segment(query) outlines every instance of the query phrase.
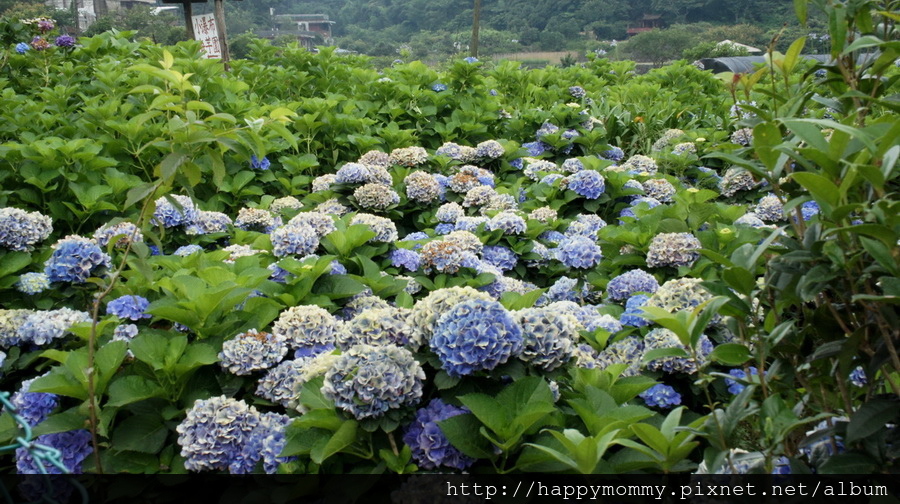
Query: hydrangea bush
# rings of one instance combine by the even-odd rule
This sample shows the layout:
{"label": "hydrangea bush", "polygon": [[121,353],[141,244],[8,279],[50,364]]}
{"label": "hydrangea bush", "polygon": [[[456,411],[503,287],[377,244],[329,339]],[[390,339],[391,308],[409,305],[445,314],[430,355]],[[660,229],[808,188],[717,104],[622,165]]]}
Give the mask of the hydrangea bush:
{"label": "hydrangea bush", "polygon": [[[257,45],[226,74],[217,60],[199,59],[195,41],[165,48],[113,32],[74,41],[35,21],[0,49],[0,113],[13,128],[0,131],[0,367],[18,415],[44,433],[37,440],[60,451],[68,471],[274,473],[393,471],[732,472],[896,468],[897,417],[888,396],[900,393],[893,304],[898,296],[896,114],[879,96],[864,99],[841,80],[884,83],[871,92],[896,94],[898,68],[880,63],[849,68],[837,57],[827,79],[816,77],[809,63],[775,53],[778,64],[760,70],[758,82],[743,74],[720,79],[681,62],[637,76],[631,63],[593,57],[580,67],[525,70],[506,62],[454,61],[440,71],[412,61],[376,71],[367,57]],[[599,460],[584,461],[554,438],[604,436],[614,440]],[[664,424],[677,429],[664,457],[646,433]],[[872,24],[856,3],[844,33],[855,34]],[[41,470],[27,449],[8,460],[21,473]],[[881,22],[894,23],[869,0],[859,3]],[[851,43],[841,39],[835,58]]]}

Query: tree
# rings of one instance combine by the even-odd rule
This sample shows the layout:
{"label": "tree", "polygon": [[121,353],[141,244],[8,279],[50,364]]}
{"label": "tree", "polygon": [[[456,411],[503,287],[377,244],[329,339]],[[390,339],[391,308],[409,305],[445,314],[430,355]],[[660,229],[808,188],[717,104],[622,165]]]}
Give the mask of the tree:
{"label": "tree", "polygon": [[683,51],[695,45],[699,40],[697,34],[682,25],[681,27],[643,32],[634,36],[627,41],[624,48],[626,53],[637,61],[650,62],[657,66],[662,66],[665,62],[681,58]]}

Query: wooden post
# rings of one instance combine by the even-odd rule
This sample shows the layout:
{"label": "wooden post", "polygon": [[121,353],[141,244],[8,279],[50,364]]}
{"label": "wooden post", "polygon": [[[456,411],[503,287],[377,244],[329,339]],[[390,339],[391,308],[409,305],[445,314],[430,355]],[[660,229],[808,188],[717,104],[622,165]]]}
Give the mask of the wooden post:
{"label": "wooden post", "polygon": [[189,40],[194,40],[195,36],[193,29],[192,16],[192,2],[187,1],[182,4],[183,8],[183,12],[186,25],[187,35]]}
{"label": "wooden post", "polygon": [[470,56],[474,57],[478,57],[479,30],[480,16],[481,4],[481,0],[475,0],[474,9],[473,27],[470,48]]}
{"label": "wooden post", "polygon": [[214,11],[218,33],[222,57],[223,62],[226,70],[229,70],[229,64],[230,58],[227,40],[224,5],[223,0],[215,0]]}

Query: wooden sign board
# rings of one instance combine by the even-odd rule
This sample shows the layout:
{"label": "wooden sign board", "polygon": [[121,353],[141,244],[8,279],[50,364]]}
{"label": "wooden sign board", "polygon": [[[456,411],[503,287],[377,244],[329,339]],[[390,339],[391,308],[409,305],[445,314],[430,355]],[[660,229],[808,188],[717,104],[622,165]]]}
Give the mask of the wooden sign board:
{"label": "wooden sign board", "polygon": [[200,41],[208,59],[221,58],[222,54],[220,39],[215,17],[213,14],[192,15],[192,26],[195,40]]}

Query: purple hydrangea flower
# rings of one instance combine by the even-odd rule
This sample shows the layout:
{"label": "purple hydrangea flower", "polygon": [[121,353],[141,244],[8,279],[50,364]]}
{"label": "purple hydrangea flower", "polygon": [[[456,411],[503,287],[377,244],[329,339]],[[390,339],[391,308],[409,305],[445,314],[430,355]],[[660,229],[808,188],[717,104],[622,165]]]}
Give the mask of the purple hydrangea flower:
{"label": "purple hydrangea flower", "polygon": [[[84,429],[42,435],[37,437],[35,443],[59,450],[61,457],[61,461],[67,472],[71,474],[81,474],[81,464],[92,452],[90,432]],[[28,450],[24,448],[17,448],[16,453],[16,465],[18,474],[40,474],[41,472],[39,464]],[[44,470],[50,474],[63,474],[62,470],[50,464],[44,464]]]}
{"label": "purple hydrangea flower", "polygon": [[474,463],[475,459],[465,455],[451,444],[440,428],[438,422],[459,415],[471,412],[466,408],[446,404],[440,399],[433,399],[427,406],[417,410],[415,420],[408,426],[402,440],[411,448],[412,456],[420,467],[430,470],[437,469],[441,466],[449,467],[461,470],[465,469]]}
{"label": "purple hydrangea flower", "polygon": [[58,36],[55,40],[55,45],[59,47],[63,47],[70,48],[74,46],[76,42],[75,38],[66,34]]}

